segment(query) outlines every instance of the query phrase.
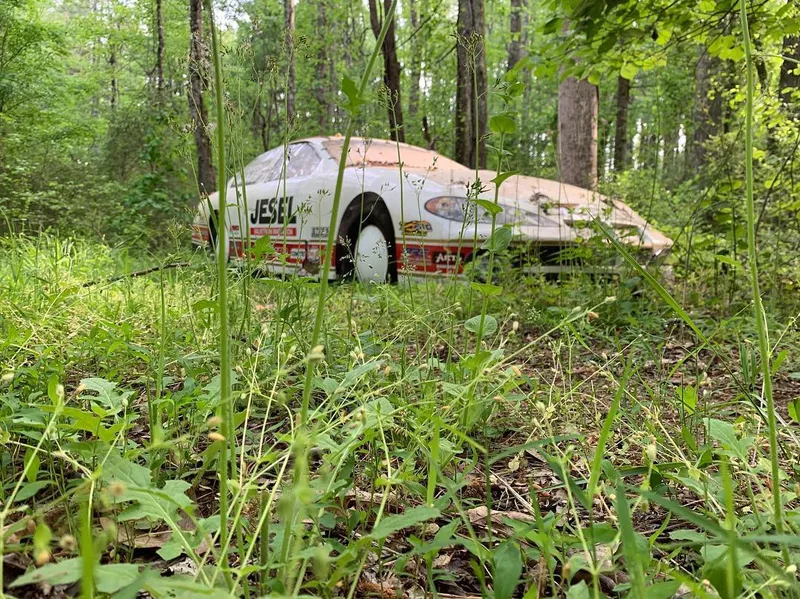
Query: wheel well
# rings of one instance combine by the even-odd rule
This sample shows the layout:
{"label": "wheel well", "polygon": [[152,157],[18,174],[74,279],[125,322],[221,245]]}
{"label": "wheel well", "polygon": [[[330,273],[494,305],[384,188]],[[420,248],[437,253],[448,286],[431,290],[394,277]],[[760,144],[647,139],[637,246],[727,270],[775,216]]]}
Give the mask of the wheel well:
{"label": "wheel well", "polygon": [[335,249],[336,265],[336,273],[338,278],[345,278],[352,273],[352,255],[355,249],[355,243],[359,230],[359,220],[362,226],[370,223],[379,225],[383,229],[389,244],[389,271],[392,282],[397,281],[396,246],[395,228],[388,209],[384,201],[378,194],[371,192],[366,192],[351,200],[344,212],[337,232]]}

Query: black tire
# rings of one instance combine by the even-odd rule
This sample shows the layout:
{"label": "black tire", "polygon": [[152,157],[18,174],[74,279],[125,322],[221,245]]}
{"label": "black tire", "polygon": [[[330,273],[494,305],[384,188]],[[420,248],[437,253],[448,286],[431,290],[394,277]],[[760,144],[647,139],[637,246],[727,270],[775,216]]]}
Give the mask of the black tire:
{"label": "black tire", "polygon": [[336,270],[337,278],[341,281],[348,281],[354,279],[355,265],[354,258],[359,235],[362,229],[368,226],[374,226],[380,229],[386,241],[388,257],[388,279],[390,283],[397,283],[398,275],[396,256],[396,243],[395,232],[391,217],[383,200],[375,194],[365,194],[354,199],[347,207],[340,223],[337,235],[336,249]]}
{"label": "black tire", "polygon": [[[209,220],[209,253],[212,260],[216,262],[217,256],[217,233],[218,211],[215,210]],[[228,253],[226,262],[230,262],[231,256],[230,250]],[[227,240],[230,244],[230,239]]]}
{"label": "black tire", "polygon": [[[479,250],[470,254],[466,259],[464,265],[465,273],[470,280],[480,283],[486,283],[488,279],[488,274],[489,252],[486,250]],[[492,279],[495,284],[507,271],[513,267],[505,254],[499,253],[495,255],[493,269]]]}

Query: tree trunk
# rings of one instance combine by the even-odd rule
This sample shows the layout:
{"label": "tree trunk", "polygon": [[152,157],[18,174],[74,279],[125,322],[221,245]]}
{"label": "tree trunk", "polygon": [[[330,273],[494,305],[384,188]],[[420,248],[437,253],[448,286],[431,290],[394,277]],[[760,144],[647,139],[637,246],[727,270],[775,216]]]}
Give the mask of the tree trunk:
{"label": "tree trunk", "polygon": [[628,116],[630,101],[630,80],[618,75],[616,98],[616,111],[615,128],[614,151],[614,170],[619,173],[628,168],[629,156]]}
{"label": "tree trunk", "polygon": [[676,168],[678,153],[678,143],[680,131],[678,126],[666,127],[663,138],[663,157],[662,178],[670,187],[672,182],[676,180]]}
{"label": "tree trunk", "polygon": [[326,0],[317,0],[317,15],[316,26],[317,42],[319,46],[316,58],[316,71],[315,94],[318,106],[318,112],[317,116],[319,129],[321,134],[327,133],[331,126],[327,97],[328,77],[328,56],[330,49],[326,44],[324,40],[328,30],[326,4]]}
{"label": "tree trunk", "polygon": [[455,115],[455,159],[462,164],[474,168],[485,168],[486,164],[487,90],[487,78],[485,48],[485,25],[483,0],[459,0],[458,7],[457,34],[457,85]]}
{"label": "tree trunk", "polygon": [[800,53],[800,35],[784,36],[783,42],[782,53],[784,59],[780,70],[779,83],[779,93],[781,101],[795,115],[800,115],[800,98],[796,94],[800,93]]}
{"label": "tree trunk", "polygon": [[111,111],[114,111],[116,107],[118,93],[118,89],[116,75],[116,55],[114,46],[112,44],[111,48],[108,63],[111,72],[110,87],[110,99],[109,97]]}
{"label": "tree trunk", "polygon": [[573,77],[568,77],[560,84],[558,94],[558,154],[561,177],[561,182],[589,189],[596,189],[598,166],[597,160],[598,126],[598,88],[585,80],[578,80]]}
{"label": "tree trunk", "polygon": [[421,51],[422,47],[419,36],[419,15],[417,11],[416,0],[408,0],[412,35],[411,42],[411,56],[409,72],[409,84],[408,121],[416,130],[419,108],[420,85],[422,60]]}
{"label": "tree trunk", "polygon": [[508,48],[508,62],[507,69],[510,70],[523,58],[524,54],[523,46],[525,41],[523,30],[523,13],[527,12],[527,0],[511,0],[510,25],[510,40]]}
{"label": "tree trunk", "polygon": [[[384,60],[384,83],[389,93],[387,104],[391,139],[396,141],[405,142],[403,127],[402,107],[400,89],[400,65],[397,55],[395,35],[395,19],[391,18],[381,49]],[[379,16],[376,0],[369,0],[370,23],[376,39],[379,37],[384,18],[389,18],[388,12],[392,4],[391,0],[384,0],[383,14]]]}
{"label": "tree trunk", "polygon": [[287,59],[286,86],[286,115],[287,121],[290,125],[294,119],[295,111],[295,68],[294,45],[295,21],[294,0],[284,0],[284,42]]}
{"label": "tree trunk", "polygon": [[208,117],[203,98],[203,91],[207,86],[207,80],[205,64],[207,60],[202,30],[202,0],[189,0],[189,10],[191,38],[190,45],[189,78],[190,82],[188,98],[190,113],[194,130],[194,137],[198,160],[197,177],[199,190],[201,195],[208,194],[214,191],[216,187],[214,168],[212,162],[211,142],[206,128]]}
{"label": "tree trunk", "polygon": [[694,125],[692,167],[696,172],[707,164],[709,157],[707,146],[708,141],[722,132],[722,123],[723,105],[721,91],[715,88],[715,77],[720,73],[721,65],[720,59],[713,57],[703,48],[697,64],[695,78],[695,90]]}
{"label": "tree trunk", "polygon": [[159,102],[162,98],[164,89],[164,66],[165,44],[163,13],[163,0],[156,0],[156,21],[157,41],[156,64],[157,91]]}

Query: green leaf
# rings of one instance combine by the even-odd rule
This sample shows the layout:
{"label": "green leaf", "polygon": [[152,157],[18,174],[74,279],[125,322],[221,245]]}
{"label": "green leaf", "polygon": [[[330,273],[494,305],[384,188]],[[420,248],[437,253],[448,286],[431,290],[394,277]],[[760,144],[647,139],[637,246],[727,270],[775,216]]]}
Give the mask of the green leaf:
{"label": "green leaf", "polygon": [[625,63],[620,70],[620,76],[628,80],[633,80],[635,77],[640,67],[629,63]]}
{"label": "green leaf", "polygon": [[428,506],[418,506],[405,511],[400,514],[390,516],[383,519],[373,529],[369,536],[374,539],[379,540],[384,539],[391,534],[425,521],[438,517],[441,513],[438,509]]}
{"label": "green leaf", "polygon": [[681,541],[686,541],[694,543],[704,544],[708,542],[708,536],[705,534],[696,530],[690,529],[679,529],[669,533],[669,537],[674,540]]}
{"label": "green leaf", "polygon": [[41,490],[53,483],[55,481],[49,480],[41,480],[23,485],[15,497],[15,502],[23,502],[37,494]]}
{"label": "green leaf", "polygon": [[788,410],[790,418],[796,423],[800,423],[800,396],[790,401],[788,405]]}
{"label": "green leaf", "polygon": [[219,306],[218,302],[208,299],[202,299],[195,302],[191,305],[192,312],[198,312],[208,310],[215,312],[217,311]]}
{"label": "green leaf", "polygon": [[674,596],[681,584],[681,581],[676,581],[671,581],[656,583],[647,587],[645,598],[648,599],[668,599]]}
{"label": "green leaf", "polygon": [[95,567],[95,583],[99,592],[110,594],[114,593],[132,584],[139,576],[139,570],[137,564],[109,564],[99,565]]}
{"label": "green leaf", "polygon": [[601,80],[601,78],[600,73],[596,71],[592,71],[587,77],[587,81],[591,84],[596,86],[600,84]]}
{"label": "green leaf", "polygon": [[753,438],[747,437],[740,440],[737,436],[734,427],[729,423],[715,419],[709,419],[708,423],[709,435],[720,443],[724,448],[733,452],[736,457],[746,461],[749,446]]}
{"label": "green leaf", "polygon": [[117,391],[117,384],[101,378],[89,378],[81,380],[80,385],[86,390],[95,392],[97,396],[80,396],[83,398],[89,398],[92,402],[101,404],[105,408],[110,411],[117,411],[122,409],[123,401],[132,395],[133,391],[126,391],[122,393]]}
{"label": "green leaf", "polygon": [[[80,556],[58,562],[49,564],[28,572],[11,583],[10,587],[17,587],[40,583],[46,583],[54,586],[73,584],[81,580],[83,572],[83,560]],[[138,567],[134,564],[107,564],[103,565],[97,564],[95,568],[95,580],[99,591],[108,594],[114,593],[131,584],[138,576]]]}
{"label": "green leaf", "polygon": [[719,262],[730,266],[734,269],[738,270],[742,270],[744,269],[743,265],[740,261],[735,259],[730,256],[721,254],[714,254],[714,258]]}
{"label": "green leaf", "polygon": [[105,463],[101,477],[106,482],[121,482],[130,487],[148,488],[151,484],[151,471],[147,468],[129,461],[115,453],[111,453]]}
{"label": "green leaf", "polygon": [[82,558],[79,557],[65,560],[55,563],[51,563],[30,571],[16,579],[10,585],[12,588],[45,582],[51,585],[65,585],[72,584],[80,580],[82,576]]}
{"label": "green leaf", "polygon": [[30,447],[26,449],[24,457],[24,468],[26,471],[26,476],[29,482],[34,482],[37,478],[40,466],[40,460],[37,453]]}
{"label": "green leaf", "polygon": [[500,173],[490,181],[499,187],[504,181],[513,176],[519,174],[519,171],[505,171],[507,172]]}
{"label": "green leaf", "polygon": [[492,133],[499,134],[513,134],[517,129],[515,120],[509,116],[504,114],[492,116],[489,122],[489,128]]}
{"label": "green leaf", "polygon": [[696,388],[690,385],[688,386],[683,386],[676,390],[679,396],[679,398],[685,409],[688,414],[691,415],[695,413],[698,400],[698,396]]}
{"label": "green leaf", "polygon": [[712,0],[700,0],[698,6],[699,10],[706,13],[710,13],[714,11],[716,7],[716,3]]}
{"label": "green leaf", "polygon": [[347,103],[343,104],[343,107],[349,112],[354,113],[359,107],[365,103],[361,97],[359,91],[355,82],[346,75],[344,75],[342,81],[341,90],[348,99]]}
{"label": "green leaf", "polygon": [[480,206],[490,215],[495,215],[500,213],[504,210],[499,204],[495,204],[493,201],[484,199],[476,199],[474,201],[476,205]]}
{"label": "green leaf", "polygon": [[[497,331],[497,321],[492,315],[486,315],[484,319],[484,328],[483,333],[490,335]],[[465,323],[465,327],[469,332],[478,333],[479,331],[481,317],[479,315],[468,319]]]}
{"label": "green leaf", "polygon": [[252,245],[252,259],[256,261],[260,260],[263,256],[276,254],[276,250],[272,244],[269,236],[262,236]]}
{"label": "green leaf", "polygon": [[543,34],[551,34],[556,32],[560,30],[562,26],[562,19],[555,17],[546,22],[542,29]]}
{"label": "green leaf", "polygon": [[491,236],[485,240],[481,246],[481,249],[497,252],[505,250],[510,244],[513,237],[513,233],[510,227],[505,227],[505,226],[495,230]]}
{"label": "green leaf", "polygon": [[101,477],[105,483],[121,483],[122,487],[115,498],[116,502],[135,502],[124,510],[118,516],[119,521],[135,520],[147,517],[170,522],[177,521],[179,509],[187,510],[192,504],[191,499],[184,492],[192,485],[182,480],[167,480],[162,490],[152,486],[150,470],[127,460],[116,454],[111,454],[105,463]]}
{"label": "green leaf", "polygon": [[502,291],[502,287],[495,285],[477,282],[473,281],[471,284],[471,288],[486,296],[493,296],[500,295]]}
{"label": "green leaf", "polygon": [[591,595],[585,581],[582,581],[577,584],[570,587],[566,594],[567,599],[590,599]]}
{"label": "green leaf", "polygon": [[618,474],[616,485],[616,496],[614,502],[618,517],[622,547],[628,573],[631,579],[632,597],[644,597],[645,583],[645,578],[634,528],[622,478]]}
{"label": "green leaf", "polygon": [[494,572],[493,579],[494,595],[495,599],[509,599],[513,594],[519,583],[523,568],[523,564],[519,547],[514,541],[505,541],[495,552],[493,556]]}

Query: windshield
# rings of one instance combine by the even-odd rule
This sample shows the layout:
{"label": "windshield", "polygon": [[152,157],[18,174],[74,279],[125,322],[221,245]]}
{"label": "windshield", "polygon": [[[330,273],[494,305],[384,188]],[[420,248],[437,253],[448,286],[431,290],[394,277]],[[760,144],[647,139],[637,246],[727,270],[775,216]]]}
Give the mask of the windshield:
{"label": "windshield", "polygon": [[[285,153],[283,145],[271,150],[257,157],[244,168],[244,180],[246,185],[252,185],[279,180],[283,177],[284,156],[286,159],[287,169],[286,178],[309,176],[313,172],[320,161],[318,154],[309,143],[298,143],[289,145]],[[240,176],[238,174],[235,179],[231,179],[228,187],[233,187],[239,180]]]}

